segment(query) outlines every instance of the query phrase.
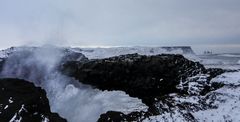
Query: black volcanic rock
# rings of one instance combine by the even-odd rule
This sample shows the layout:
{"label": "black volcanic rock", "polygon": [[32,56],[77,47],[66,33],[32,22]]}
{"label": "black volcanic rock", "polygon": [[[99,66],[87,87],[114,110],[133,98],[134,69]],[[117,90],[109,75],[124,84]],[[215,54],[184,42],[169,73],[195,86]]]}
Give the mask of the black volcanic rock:
{"label": "black volcanic rock", "polygon": [[31,83],[23,80],[17,79],[0,79],[0,120],[1,122],[14,121],[20,120],[23,122],[40,122],[44,121],[55,122],[66,122],[66,120],[62,118],[57,114],[55,113],[51,113],[48,99],[47,99],[45,91],[38,87],[36,87]]}
{"label": "black volcanic rock", "polygon": [[152,115],[153,114],[149,114],[151,113],[140,111],[142,112],[133,112],[129,114],[126,115],[126,114],[119,112],[112,111],[108,111],[107,113],[101,115],[99,119],[98,118],[98,122],[126,122],[141,121]]}
{"label": "black volcanic rock", "polygon": [[128,54],[130,55],[125,55],[109,58],[96,60],[92,60],[87,62],[83,62],[73,61],[63,64],[62,69],[65,73],[77,79],[83,83],[92,85],[100,89],[105,90],[121,90],[127,93],[132,96],[141,98],[155,96],[164,95],[169,93],[173,93],[180,92],[176,86],[179,85],[181,80],[185,80],[189,77],[206,72],[208,72],[203,65],[189,60],[185,58],[181,55],[169,55],[145,56],[140,55],[136,54]]}
{"label": "black volcanic rock", "polygon": [[72,51],[68,49],[63,49],[62,52],[64,55],[61,60],[61,64],[62,63],[70,61],[75,61],[84,62],[88,61],[88,58],[84,55],[81,53]]}
{"label": "black volcanic rock", "polygon": [[207,69],[202,65],[200,63],[191,61],[180,55],[165,54],[153,56],[146,56],[135,54],[129,54],[103,59],[91,60],[86,62],[72,61],[66,62],[61,66],[61,70],[66,74],[77,79],[82,83],[89,84],[97,88],[104,90],[120,90],[124,91],[131,96],[140,98],[149,108],[147,112],[134,112],[126,115],[120,112],[112,111],[102,114],[98,121],[111,121],[115,122],[126,121],[140,121],[151,116],[158,115],[175,110],[180,112],[187,122],[188,121],[194,122],[196,121],[190,112],[192,107],[196,109],[194,111],[210,108],[212,107],[203,103],[204,101],[196,105],[187,103],[177,103],[169,94],[176,94],[180,97],[191,96],[199,96],[204,95],[223,86],[222,84],[214,83],[210,83],[210,80],[218,75],[224,73],[224,70],[220,69]]}
{"label": "black volcanic rock", "polygon": [[0,73],[2,70],[4,65],[5,59],[1,58],[0,59]]}

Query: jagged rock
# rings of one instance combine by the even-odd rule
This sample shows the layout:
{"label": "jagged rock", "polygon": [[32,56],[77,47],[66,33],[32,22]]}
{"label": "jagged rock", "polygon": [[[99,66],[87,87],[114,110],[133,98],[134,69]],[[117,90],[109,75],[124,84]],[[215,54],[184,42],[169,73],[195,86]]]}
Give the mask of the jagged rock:
{"label": "jagged rock", "polygon": [[88,58],[84,55],[81,53],[72,51],[72,50],[65,48],[67,49],[59,49],[57,50],[61,50],[61,51],[63,55],[63,56],[60,62],[63,63],[70,61],[75,61],[84,62],[88,61]]}
{"label": "jagged rock", "polygon": [[120,90],[124,91],[130,95],[136,97],[140,97],[140,98],[163,95],[171,93],[177,93],[181,91],[175,87],[181,83],[179,82],[185,80],[189,77],[195,76],[207,72],[203,65],[189,60],[180,55],[166,55],[148,56],[144,56],[136,54],[128,54],[130,55],[125,55],[109,58],[97,60],[93,60],[86,62],[80,62],[76,61],[66,62],[62,67],[63,72],[77,79],[83,83],[92,85],[100,89],[105,90]]}
{"label": "jagged rock", "polygon": [[104,59],[92,60],[85,62],[71,61],[66,63],[61,66],[61,70],[66,74],[77,79],[82,83],[89,84],[97,88],[104,90],[123,90],[131,96],[140,98],[149,108],[145,115],[141,112],[135,112],[127,115],[120,112],[116,112],[110,111],[101,115],[99,121],[112,121],[116,122],[121,121],[141,121],[141,119],[146,118],[151,115],[160,115],[169,112],[175,112],[171,110],[177,110],[185,119],[185,121],[196,121],[194,117],[192,116],[190,108],[195,108],[195,111],[210,108],[210,107],[202,102],[198,104],[181,103],[177,104],[173,98],[169,95],[173,93],[178,95],[179,97],[190,96],[201,96],[221,87],[221,84],[214,83],[210,83],[211,79],[224,72],[224,70],[218,69],[207,69],[199,63],[188,60],[181,55],[175,55],[165,54],[153,56],[146,56],[135,54],[128,54]]}
{"label": "jagged rock", "polygon": [[0,71],[1,73],[5,60],[6,59],[0,58],[0,59]]}
{"label": "jagged rock", "polygon": [[126,114],[119,112],[112,111],[108,111],[107,113],[101,115],[99,119],[98,118],[98,122],[127,122],[138,121],[138,122],[143,120],[152,115],[153,114],[149,114],[151,113],[140,111],[142,112],[133,112],[129,114],[126,115]]}
{"label": "jagged rock", "polygon": [[62,118],[57,114],[55,113],[51,113],[48,99],[47,99],[45,91],[39,87],[35,87],[32,83],[22,80],[18,79],[0,79],[0,121],[3,122],[11,121],[12,122],[18,121],[29,122],[43,122],[41,121],[48,122],[46,121],[53,122],[66,122],[66,120]]}

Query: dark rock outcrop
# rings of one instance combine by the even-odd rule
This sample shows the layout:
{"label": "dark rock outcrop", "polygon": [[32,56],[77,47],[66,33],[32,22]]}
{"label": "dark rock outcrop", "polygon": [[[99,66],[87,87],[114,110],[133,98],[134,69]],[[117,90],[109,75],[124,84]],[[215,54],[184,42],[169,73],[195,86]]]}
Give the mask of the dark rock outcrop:
{"label": "dark rock outcrop", "polygon": [[101,115],[99,119],[98,118],[98,122],[128,122],[137,121],[141,121],[152,115],[151,113],[140,111],[142,112],[133,112],[129,114],[126,115],[126,114],[119,112],[112,111],[108,111],[107,113]]}
{"label": "dark rock outcrop", "polygon": [[74,61],[68,62],[62,65],[62,69],[64,73],[70,76],[74,77],[83,83],[92,85],[100,89],[105,90],[120,90],[124,91],[130,95],[134,97],[144,98],[145,97],[158,96],[167,94],[172,93],[176,93],[181,92],[176,86],[180,84],[180,81],[184,81],[189,77],[195,76],[199,74],[207,73],[208,71],[204,66],[198,63],[188,60],[181,55],[166,55],[148,56],[144,56],[136,54],[129,54],[110,58],[97,60],[93,60],[86,62],[82,62]]}
{"label": "dark rock outcrop", "polygon": [[[181,111],[182,110],[188,111],[188,109],[194,107],[199,110],[204,109],[202,106],[208,106],[201,103],[196,105],[183,103],[176,104],[173,99],[169,94],[178,94],[180,97],[185,96],[201,96],[221,87],[221,84],[213,83],[215,84],[210,83],[211,79],[224,72],[222,69],[207,69],[202,65],[200,63],[191,61],[185,58],[181,55],[175,55],[165,54],[153,56],[146,56],[135,54],[129,54],[103,59],[91,60],[86,62],[72,61],[66,62],[61,66],[61,70],[66,74],[77,79],[82,83],[89,84],[99,89],[106,90],[120,90],[124,91],[131,96],[140,98],[149,108],[147,112],[134,112],[127,115],[119,112],[110,111],[101,115],[99,121],[112,121],[116,122],[121,121],[140,121],[149,116],[162,114],[167,111],[169,112],[174,109]],[[182,114],[186,119],[186,121],[195,121],[194,117],[192,116],[190,112],[182,112]],[[166,108],[162,107],[164,106],[169,106]]]}
{"label": "dark rock outcrop", "polygon": [[2,70],[4,65],[5,59],[1,58],[0,59],[0,73]]}
{"label": "dark rock outcrop", "polygon": [[72,51],[68,49],[63,49],[62,52],[64,56],[62,58],[60,62],[63,63],[70,61],[75,61],[84,62],[88,61],[88,58],[84,55],[81,53]]}
{"label": "dark rock outcrop", "polygon": [[[116,122],[121,121],[142,121],[150,116],[161,115],[165,113],[169,113],[171,114],[177,111],[183,116],[185,121],[191,121],[195,122],[196,120],[191,113],[194,111],[216,108],[205,102],[210,99],[202,97],[210,92],[224,86],[220,83],[211,83],[210,80],[226,71],[219,69],[207,69],[199,63],[188,60],[181,55],[163,54],[162,55],[148,56],[133,54],[123,55],[104,59],[88,60],[85,56],[80,53],[74,52],[68,49],[64,49],[55,54],[60,54],[59,58],[56,63],[56,67],[60,69],[66,75],[73,77],[82,83],[91,85],[96,88],[103,90],[119,90],[124,91],[131,96],[140,98],[149,108],[148,111],[142,112],[144,111],[137,112],[137,111],[127,114],[115,111],[109,111],[106,113],[102,114],[98,121],[112,121]],[[40,82],[46,73],[47,65],[36,65],[36,61],[31,57],[39,57],[35,51],[37,47],[32,50],[26,50],[11,54],[6,60],[10,65],[6,68],[8,69],[12,67],[11,63],[14,64],[21,64],[20,69],[23,69],[19,76],[24,76],[24,78],[30,76],[31,70],[34,69],[35,73],[38,77],[34,81],[39,80]],[[17,116],[21,115],[31,116],[36,115],[29,112],[25,104],[22,108],[21,104],[15,112]],[[195,98],[200,99],[194,103],[177,101],[175,98],[183,99],[193,96]],[[44,116],[38,119],[48,118],[51,121],[51,115],[49,108],[49,114],[39,114]],[[13,69],[11,71],[6,73],[15,75],[17,70]],[[167,51],[176,50],[169,47],[165,47]],[[1,109],[6,108],[5,103]],[[191,52],[191,51],[186,48],[186,52]],[[25,63],[27,60],[31,62]],[[18,111],[22,111],[20,115]],[[1,61],[0,63],[0,70],[1,68]]]}
{"label": "dark rock outcrop", "polygon": [[57,114],[55,113],[51,113],[48,99],[47,99],[45,91],[38,87],[36,87],[31,83],[23,80],[17,79],[0,79],[0,120],[1,122],[14,121],[20,120],[24,122],[40,122],[44,121],[55,122],[66,122],[66,120],[62,118]]}

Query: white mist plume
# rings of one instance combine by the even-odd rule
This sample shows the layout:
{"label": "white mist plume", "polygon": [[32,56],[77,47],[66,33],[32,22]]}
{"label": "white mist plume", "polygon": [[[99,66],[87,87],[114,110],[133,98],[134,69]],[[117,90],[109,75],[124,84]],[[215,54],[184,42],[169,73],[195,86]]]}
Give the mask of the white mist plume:
{"label": "white mist plume", "polygon": [[28,80],[32,82],[36,85],[41,87],[46,90],[48,99],[49,99],[51,110],[58,113],[65,118],[70,122],[82,122],[80,121],[95,122],[99,118],[101,114],[106,112],[110,110],[119,111],[127,113],[133,111],[142,110],[146,110],[147,108],[139,99],[130,97],[123,92],[119,91],[107,92],[109,91],[101,91],[82,84],[72,78],[63,75],[56,70],[56,67],[60,62],[65,53],[61,49],[54,47],[42,47],[40,48],[30,48],[24,49],[20,51],[15,52],[8,57],[1,73],[1,77],[9,77],[20,78]]}

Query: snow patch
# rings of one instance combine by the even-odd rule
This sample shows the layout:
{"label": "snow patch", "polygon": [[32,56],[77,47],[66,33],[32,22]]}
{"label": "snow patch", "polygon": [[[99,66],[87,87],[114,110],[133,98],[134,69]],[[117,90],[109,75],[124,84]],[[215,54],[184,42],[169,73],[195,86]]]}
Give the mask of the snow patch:
{"label": "snow patch", "polygon": [[212,104],[217,106],[217,108],[215,109],[209,109],[202,111],[200,111],[193,113],[194,117],[198,119],[196,120],[203,121],[211,121],[215,122],[226,121],[234,121],[232,122],[239,121],[240,119],[240,100],[239,102],[240,97],[239,92],[240,94],[240,87],[236,88],[224,87],[214,92],[218,94],[217,95],[216,100]]}
{"label": "snow patch", "polygon": [[10,97],[8,101],[9,103],[13,103],[12,97]]}
{"label": "snow patch", "polygon": [[8,105],[7,105],[3,108],[6,109],[8,108]]}
{"label": "snow patch", "polygon": [[18,112],[16,113],[15,114],[9,122],[21,122],[22,121],[22,117],[20,116],[19,116],[21,112],[25,111],[26,112],[28,111],[24,108],[24,104],[23,104]]}

